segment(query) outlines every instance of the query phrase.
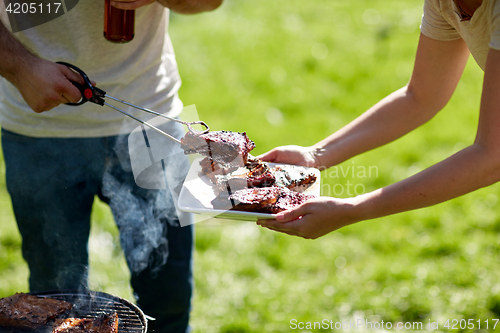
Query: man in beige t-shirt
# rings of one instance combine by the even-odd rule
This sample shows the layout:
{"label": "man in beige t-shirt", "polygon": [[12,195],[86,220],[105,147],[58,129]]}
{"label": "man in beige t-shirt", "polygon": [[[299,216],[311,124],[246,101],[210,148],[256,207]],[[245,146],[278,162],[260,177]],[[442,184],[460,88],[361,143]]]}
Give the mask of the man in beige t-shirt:
{"label": "man in beige t-shirt", "polygon": [[386,144],[399,138],[428,121],[448,103],[458,83],[470,53],[485,72],[477,135],[474,143],[439,163],[413,176],[386,187],[352,198],[342,199],[323,197],[311,200],[291,210],[278,214],[275,220],[257,221],[261,225],[277,231],[306,238],[316,238],[353,223],[434,205],[468,193],[500,181],[500,0],[426,0],[420,38],[412,77],[407,85],[386,97],[358,118],[325,139],[310,147],[286,146],[276,148],[259,157],[267,161],[322,167],[331,167],[357,155]]}

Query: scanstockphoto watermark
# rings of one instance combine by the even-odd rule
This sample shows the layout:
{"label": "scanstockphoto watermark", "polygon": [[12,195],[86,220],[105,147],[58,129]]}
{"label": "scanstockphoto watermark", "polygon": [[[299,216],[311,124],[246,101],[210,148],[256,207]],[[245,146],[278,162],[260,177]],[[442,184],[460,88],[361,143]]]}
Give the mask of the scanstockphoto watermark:
{"label": "scanstockphoto watermark", "polygon": [[357,319],[351,319],[348,321],[335,321],[328,319],[323,319],[320,321],[307,321],[305,322],[294,319],[290,319],[290,329],[294,330],[298,329],[317,330],[340,330],[351,331],[358,330],[364,332],[374,330],[372,331],[387,330],[423,330],[424,328],[428,330],[433,330],[438,328],[438,323],[429,321],[428,323],[418,322],[399,322],[395,323],[382,321],[378,322],[374,322],[359,318]]}
{"label": "scanstockphoto watermark", "polygon": [[[366,193],[366,187],[364,183],[368,179],[378,178],[379,174],[378,166],[370,165],[372,166],[356,165],[354,160],[349,163],[344,165],[334,166],[326,170],[323,174],[323,181],[321,185],[321,194],[324,196],[331,196],[338,197],[347,195],[348,196],[357,196]],[[326,182],[326,179],[333,179],[333,181]]]}

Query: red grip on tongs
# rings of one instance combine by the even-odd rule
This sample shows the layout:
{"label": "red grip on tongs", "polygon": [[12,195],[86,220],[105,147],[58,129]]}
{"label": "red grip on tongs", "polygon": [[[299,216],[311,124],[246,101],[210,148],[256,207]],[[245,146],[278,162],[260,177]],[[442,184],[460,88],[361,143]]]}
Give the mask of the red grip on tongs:
{"label": "red grip on tongs", "polygon": [[93,94],[92,90],[88,88],[86,90],[85,88],[84,94],[85,98],[89,99],[92,98]]}

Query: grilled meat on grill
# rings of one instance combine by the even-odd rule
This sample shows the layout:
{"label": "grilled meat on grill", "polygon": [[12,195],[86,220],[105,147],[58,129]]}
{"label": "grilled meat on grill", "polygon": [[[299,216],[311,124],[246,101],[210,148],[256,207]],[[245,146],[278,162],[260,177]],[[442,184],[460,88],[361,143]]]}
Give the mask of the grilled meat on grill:
{"label": "grilled meat on grill", "polygon": [[57,319],[54,328],[53,333],[118,333],[118,326],[119,320],[118,315],[115,311],[114,313],[95,318],[79,318]]}
{"label": "grilled meat on grill", "polygon": [[45,297],[39,297],[32,295],[21,293],[16,293],[15,295],[1,299],[0,300],[0,326],[10,327],[22,329],[36,329],[44,325],[50,320],[72,308],[72,304],[67,302]]}
{"label": "grilled meat on grill", "polygon": [[211,202],[215,209],[220,209],[274,214],[297,206],[314,197],[314,196],[291,191],[282,187],[272,186],[261,188],[247,188],[238,190],[230,193],[224,190]]}
{"label": "grilled meat on grill", "polygon": [[228,131],[214,131],[203,134],[197,134],[193,132],[188,132],[181,140],[181,147],[186,154],[198,153],[211,158],[215,162],[228,165],[237,166],[245,165],[247,162],[248,153],[255,148],[255,143],[249,139],[245,132],[241,133]]}

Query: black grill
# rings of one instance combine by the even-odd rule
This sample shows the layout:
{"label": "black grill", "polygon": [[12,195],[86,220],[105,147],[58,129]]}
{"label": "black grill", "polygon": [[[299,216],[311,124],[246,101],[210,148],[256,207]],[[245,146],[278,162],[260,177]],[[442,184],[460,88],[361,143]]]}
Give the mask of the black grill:
{"label": "black grill", "polygon": [[125,299],[105,293],[99,292],[80,293],[76,292],[41,292],[39,293],[31,293],[39,296],[52,298],[69,302],[73,304],[73,308],[61,316],[63,318],[95,318],[117,312],[119,319],[119,333],[146,333],[148,330],[148,322],[143,312],[134,304]]}

